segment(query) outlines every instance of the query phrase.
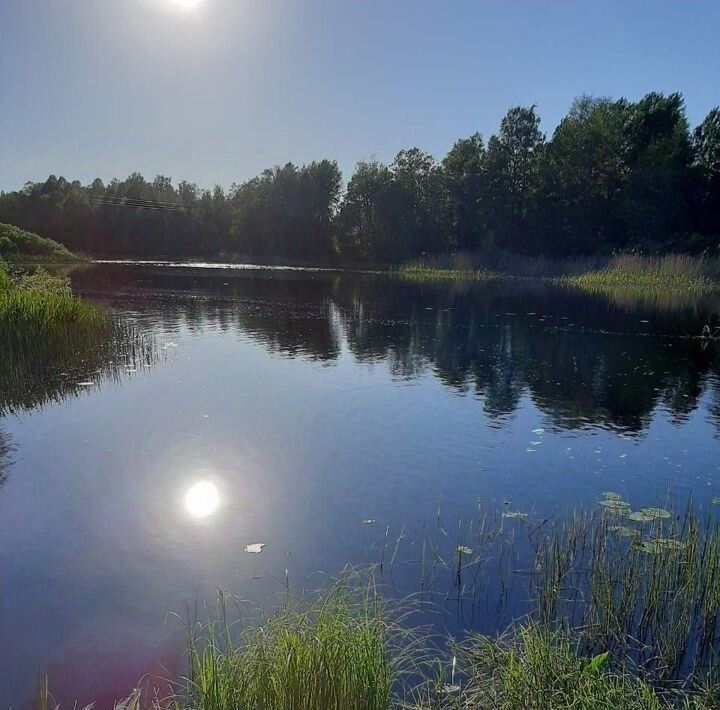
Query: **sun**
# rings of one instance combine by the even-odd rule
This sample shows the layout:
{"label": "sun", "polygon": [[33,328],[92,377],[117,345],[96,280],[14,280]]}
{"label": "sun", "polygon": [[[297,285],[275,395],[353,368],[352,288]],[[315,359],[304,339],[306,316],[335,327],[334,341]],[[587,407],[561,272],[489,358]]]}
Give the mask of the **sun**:
{"label": "sun", "polygon": [[218,489],[214,484],[208,481],[199,481],[193,485],[186,491],[184,500],[185,508],[190,515],[195,518],[204,518],[213,514],[218,508],[220,501],[220,497]]}
{"label": "sun", "polygon": [[202,4],[203,0],[169,0],[169,2],[175,6],[186,10],[190,10],[198,8]]}

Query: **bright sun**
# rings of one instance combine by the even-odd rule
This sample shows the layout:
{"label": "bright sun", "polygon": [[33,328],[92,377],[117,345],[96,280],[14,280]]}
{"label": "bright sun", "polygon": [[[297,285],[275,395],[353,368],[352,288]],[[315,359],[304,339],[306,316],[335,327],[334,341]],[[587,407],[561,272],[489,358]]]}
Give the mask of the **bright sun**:
{"label": "bright sun", "polygon": [[195,518],[204,518],[214,513],[218,507],[220,501],[220,497],[218,489],[213,483],[206,481],[200,481],[191,486],[186,492],[184,500],[185,508],[190,515]]}
{"label": "bright sun", "polygon": [[174,5],[179,7],[183,9],[194,9],[200,6],[203,0],[170,0]]}

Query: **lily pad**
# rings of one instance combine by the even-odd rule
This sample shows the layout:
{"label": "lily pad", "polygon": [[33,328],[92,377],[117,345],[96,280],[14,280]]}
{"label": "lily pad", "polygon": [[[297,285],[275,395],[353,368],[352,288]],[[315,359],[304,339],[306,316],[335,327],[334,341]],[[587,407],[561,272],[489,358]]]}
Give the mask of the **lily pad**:
{"label": "lily pad", "polygon": [[518,519],[525,519],[529,517],[528,513],[524,513],[519,511],[505,511],[501,514],[503,518]]}
{"label": "lily pad", "polygon": [[266,545],[265,543],[253,543],[245,546],[244,551],[248,553],[255,554],[260,554],[263,550]]}
{"label": "lily pad", "polygon": [[618,515],[626,515],[630,514],[631,508],[630,504],[622,500],[610,499],[604,499],[597,502],[599,505],[604,507],[609,511]]}
{"label": "lily pad", "polygon": [[671,513],[664,509],[653,507],[643,508],[642,507],[641,511],[651,516],[655,519],[668,519],[672,517]]}
{"label": "lily pad", "polygon": [[613,500],[620,501],[624,498],[621,494],[611,491],[606,491],[602,493],[602,497],[608,500]]}
{"label": "lily pad", "polygon": [[662,550],[683,550],[688,546],[684,541],[671,538],[661,538],[651,538],[648,542],[652,543],[655,546]]}
{"label": "lily pad", "polygon": [[635,522],[651,522],[658,519],[657,517],[647,513],[643,510],[630,512],[627,516],[629,519]]}
{"label": "lily pad", "polygon": [[616,526],[609,527],[609,531],[614,533],[622,537],[626,537],[633,538],[639,537],[640,533],[637,529],[621,525]]}

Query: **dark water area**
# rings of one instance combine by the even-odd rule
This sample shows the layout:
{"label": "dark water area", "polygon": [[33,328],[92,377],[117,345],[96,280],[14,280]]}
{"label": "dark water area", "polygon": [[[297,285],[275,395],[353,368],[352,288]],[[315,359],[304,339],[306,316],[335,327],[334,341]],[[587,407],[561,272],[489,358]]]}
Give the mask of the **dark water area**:
{"label": "dark water area", "polygon": [[[400,595],[420,591],[421,541],[430,538],[449,551],[467,540],[466,526],[484,511],[523,511],[528,520],[505,520],[502,525],[521,527],[596,502],[604,490],[617,491],[636,506],[692,501],[702,510],[720,493],[720,373],[717,344],[697,339],[704,325],[718,324],[718,297],[590,295],[535,281],[483,283],[408,282],[386,275],[320,271],[99,264],[72,272],[74,290],[115,310],[141,337],[114,348],[84,349],[73,343],[59,353],[3,353],[0,357],[0,706],[23,705],[46,672],[57,700],[107,703],[131,689],[145,672],[171,677],[182,669],[178,622],[166,612],[187,613],[223,588],[260,604],[289,585],[293,593],[318,586],[345,566],[378,562],[385,546],[385,572]],[[433,600],[442,610],[433,623],[456,633],[467,627],[492,632],[522,610],[523,590],[498,613],[493,600],[501,585],[490,564],[475,581],[483,593],[458,594],[452,568],[437,570]],[[251,543],[266,543],[260,555],[243,551]]]}

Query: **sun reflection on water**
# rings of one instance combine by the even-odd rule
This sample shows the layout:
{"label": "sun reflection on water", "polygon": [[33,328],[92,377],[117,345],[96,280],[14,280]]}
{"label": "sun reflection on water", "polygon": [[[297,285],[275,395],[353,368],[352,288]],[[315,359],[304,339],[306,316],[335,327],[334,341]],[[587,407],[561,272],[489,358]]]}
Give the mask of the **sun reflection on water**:
{"label": "sun reflection on water", "polygon": [[215,513],[220,503],[220,497],[218,489],[216,485],[208,481],[197,481],[185,492],[184,503],[186,511],[194,518],[205,518]]}

